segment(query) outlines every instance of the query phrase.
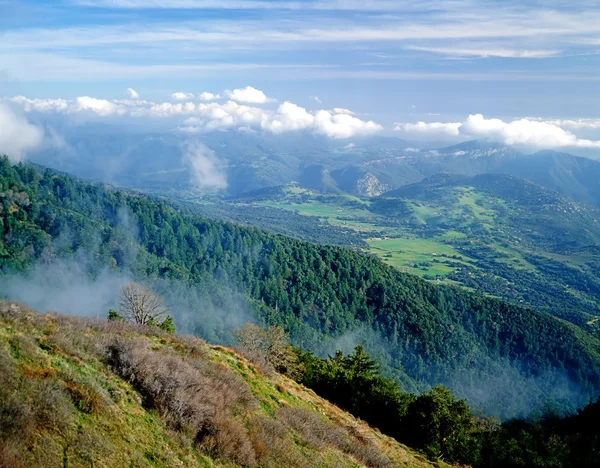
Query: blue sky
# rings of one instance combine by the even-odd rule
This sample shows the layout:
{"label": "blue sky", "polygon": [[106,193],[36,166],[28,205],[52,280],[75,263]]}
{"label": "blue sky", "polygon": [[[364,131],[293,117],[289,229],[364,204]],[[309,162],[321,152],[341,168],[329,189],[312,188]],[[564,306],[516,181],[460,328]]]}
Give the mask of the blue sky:
{"label": "blue sky", "polygon": [[4,98],[19,95],[32,99],[47,98],[73,100],[83,95],[106,100],[126,99],[130,87],[145,100],[164,102],[175,92],[223,94],[224,90],[251,86],[261,90],[275,102],[290,101],[311,112],[338,107],[352,110],[364,121],[372,120],[391,133],[395,122],[464,122],[469,114],[480,114],[508,122],[525,117],[548,121],[591,119],[594,123],[578,128],[590,139],[600,102],[600,8],[598,2],[463,0],[418,1],[310,0],[23,0],[0,0],[0,25],[3,29],[0,58],[0,82]]}

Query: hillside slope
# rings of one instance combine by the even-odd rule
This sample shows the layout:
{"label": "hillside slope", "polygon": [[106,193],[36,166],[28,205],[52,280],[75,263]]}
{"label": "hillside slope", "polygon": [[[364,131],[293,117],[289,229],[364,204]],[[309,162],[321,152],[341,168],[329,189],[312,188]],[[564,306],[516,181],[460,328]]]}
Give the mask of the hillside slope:
{"label": "hillside slope", "polygon": [[266,375],[233,350],[209,345],[197,338],[172,336],[154,328],[51,314],[43,315],[16,303],[0,302],[0,466],[12,467],[96,466],[211,467],[228,466],[351,467],[438,466],[327,402],[293,381],[278,374]]}
{"label": "hillside slope", "polygon": [[41,172],[29,165],[12,166],[4,159],[0,165],[0,182],[3,219],[0,250],[0,290],[9,297],[48,309],[51,300],[63,298],[59,306],[68,312],[77,304],[85,305],[90,315],[104,316],[125,277],[146,282],[165,297],[175,316],[178,329],[218,342],[228,341],[231,327],[252,319],[285,327],[295,344],[324,355],[360,342],[407,391],[417,391],[438,383],[446,384],[461,397],[465,396],[473,406],[504,417],[527,413],[552,401],[562,408],[575,409],[600,391],[600,363],[597,339],[578,328],[545,314],[450,287],[438,286],[391,268],[378,259],[341,248],[316,245],[192,215],[183,208],[99,185],[92,185],[49,171]]}

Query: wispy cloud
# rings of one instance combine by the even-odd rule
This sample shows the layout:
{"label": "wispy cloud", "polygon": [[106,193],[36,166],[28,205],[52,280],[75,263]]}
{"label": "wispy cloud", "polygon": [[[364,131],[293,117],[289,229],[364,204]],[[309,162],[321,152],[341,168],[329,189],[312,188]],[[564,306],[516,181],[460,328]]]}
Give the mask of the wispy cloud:
{"label": "wispy cloud", "polygon": [[484,58],[490,57],[511,58],[524,58],[526,59],[556,57],[563,52],[560,50],[533,50],[505,49],[492,47],[488,48],[482,47],[475,48],[461,47],[438,47],[416,46],[407,46],[406,49],[411,50],[429,52],[442,55],[451,56],[472,56]]}
{"label": "wispy cloud", "polygon": [[129,78],[165,77],[181,76],[183,74],[190,76],[197,76],[228,71],[232,72],[251,71],[331,68],[331,65],[292,63],[232,63],[226,62],[197,64],[193,63],[169,64],[127,64],[104,60],[93,60],[70,57],[53,53],[34,53],[12,54],[0,54],[0,69],[9,70],[12,77],[21,81],[73,81],[105,79],[110,80]]}
{"label": "wispy cloud", "polygon": [[[451,2],[429,1],[418,2],[421,6],[415,6],[416,2],[401,0],[379,0],[375,2],[368,2],[353,0],[315,0],[293,1],[227,0],[220,1],[216,0],[72,0],[72,4],[90,7],[105,8],[134,9],[199,9],[222,10],[317,10],[324,11],[328,10],[339,11],[412,11],[425,8],[439,7],[441,3],[454,4],[460,3],[455,0]],[[471,2],[459,2],[465,4]]]}
{"label": "wispy cloud", "polygon": [[132,88],[127,88],[127,91],[126,89],[128,96],[132,99],[140,99],[140,96],[138,92]]}

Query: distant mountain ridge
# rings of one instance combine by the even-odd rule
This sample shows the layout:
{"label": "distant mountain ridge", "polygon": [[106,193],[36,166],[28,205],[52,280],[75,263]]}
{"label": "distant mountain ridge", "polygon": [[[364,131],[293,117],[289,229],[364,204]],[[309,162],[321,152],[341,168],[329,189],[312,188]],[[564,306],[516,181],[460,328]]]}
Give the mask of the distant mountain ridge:
{"label": "distant mountain ridge", "polygon": [[[526,154],[510,146],[484,139],[469,141],[433,150],[419,150],[401,139],[389,137],[375,137],[338,140],[308,133],[281,136],[251,132],[227,131],[192,136],[192,140],[200,142],[213,151],[227,183],[226,195],[236,195],[263,188],[297,182],[302,186],[328,193],[344,192],[358,196],[373,197],[402,186],[418,182],[439,172],[451,172],[473,175],[488,173],[504,173],[535,182],[571,198],[600,206],[600,162],[562,152],[547,150]],[[45,148],[30,156],[33,162],[85,178],[99,180],[150,192],[175,194],[184,198],[201,195],[204,191],[194,185],[184,153],[183,138],[174,133],[126,134],[109,128],[101,131],[83,131],[65,136],[65,148]]]}

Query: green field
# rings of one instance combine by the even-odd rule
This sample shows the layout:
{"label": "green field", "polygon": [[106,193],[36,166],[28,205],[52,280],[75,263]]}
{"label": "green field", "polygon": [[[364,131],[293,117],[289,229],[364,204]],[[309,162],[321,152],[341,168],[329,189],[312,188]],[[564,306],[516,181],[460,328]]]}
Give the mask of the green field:
{"label": "green field", "polygon": [[426,275],[444,277],[457,268],[451,263],[468,263],[473,261],[463,255],[459,251],[451,246],[436,240],[413,238],[374,238],[366,240],[370,247],[370,253],[380,256],[385,262],[404,271],[422,276]]}
{"label": "green field", "polygon": [[[317,217],[330,224],[354,230],[362,236],[369,246],[365,251],[378,256],[387,263],[401,270],[422,276],[435,278],[444,281],[448,274],[456,270],[458,264],[467,264],[474,266],[475,262],[451,244],[463,242],[467,235],[461,232],[449,230],[434,238],[418,238],[406,227],[390,226],[385,217],[369,211],[370,201],[347,195],[323,196],[308,190],[292,186],[285,190],[286,198],[270,201],[259,200],[254,206],[266,206],[296,212],[301,215]],[[437,208],[421,202],[412,202],[411,208],[419,224],[427,224],[442,215]],[[473,198],[463,197],[468,203],[467,211],[472,211],[487,217],[489,213],[474,203]],[[298,202],[299,197],[303,198],[304,202]]]}

